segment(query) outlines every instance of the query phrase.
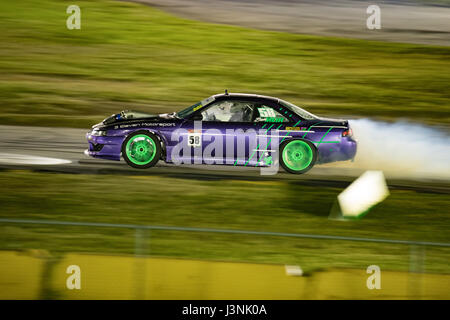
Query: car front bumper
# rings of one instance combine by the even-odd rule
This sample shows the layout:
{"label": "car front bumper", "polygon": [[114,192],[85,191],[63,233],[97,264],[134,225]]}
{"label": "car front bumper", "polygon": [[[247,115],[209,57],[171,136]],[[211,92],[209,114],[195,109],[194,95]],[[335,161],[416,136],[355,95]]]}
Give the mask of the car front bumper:
{"label": "car front bumper", "polygon": [[86,134],[86,138],[88,142],[88,149],[85,150],[85,155],[93,157],[119,161],[121,154],[121,148],[124,137],[114,136],[93,136],[91,131]]}

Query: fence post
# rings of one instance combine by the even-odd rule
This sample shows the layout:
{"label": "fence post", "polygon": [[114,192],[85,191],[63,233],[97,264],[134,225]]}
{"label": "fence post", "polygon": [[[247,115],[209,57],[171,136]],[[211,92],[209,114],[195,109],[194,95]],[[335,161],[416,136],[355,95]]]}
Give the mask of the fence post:
{"label": "fence post", "polygon": [[424,272],[425,247],[425,246],[420,245],[410,245],[409,261],[408,288],[408,296],[412,299],[422,299],[422,275]]}

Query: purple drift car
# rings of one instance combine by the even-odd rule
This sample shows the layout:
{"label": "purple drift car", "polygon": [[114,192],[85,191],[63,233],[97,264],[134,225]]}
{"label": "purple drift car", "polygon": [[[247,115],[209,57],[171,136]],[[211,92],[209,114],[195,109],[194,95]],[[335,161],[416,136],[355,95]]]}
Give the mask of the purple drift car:
{"label": "purple drift car", "polygon": [[357,144],[352,135],[352,131],[347,120],[337,120],[318,117],[295,105],[277,98],[251,94],[232,94],[226,93],[212,96],[181,111],[168,114],[153,115],[139,112],[125,111],[111,116],[93,127],[87,134],[89,148],[84,152],[90,156],[105,159],[120,160],[122,156],[129,165],[135,168],[148,168],[153,166],[160,160],[175,164],[187,163],[194,164],[220,164],[236,166],[250,166],[269,167],[280,164],[288,172],[298,174],[308,171],[316,163],[323,163],[354,159]]}

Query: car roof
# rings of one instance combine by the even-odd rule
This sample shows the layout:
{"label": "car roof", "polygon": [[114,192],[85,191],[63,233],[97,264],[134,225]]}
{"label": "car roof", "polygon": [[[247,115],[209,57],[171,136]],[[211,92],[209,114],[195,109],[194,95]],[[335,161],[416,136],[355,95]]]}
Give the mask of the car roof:
{"label": "car roof", "polygon": [[229,97],[240,98],[251,98],[264,99],[271,100],[278,103],[279,99],[274,97],[261,95],[257,94],[237,93],[228,93],[226,94],[217,94],[212,96],[216,99],[221,99]]}

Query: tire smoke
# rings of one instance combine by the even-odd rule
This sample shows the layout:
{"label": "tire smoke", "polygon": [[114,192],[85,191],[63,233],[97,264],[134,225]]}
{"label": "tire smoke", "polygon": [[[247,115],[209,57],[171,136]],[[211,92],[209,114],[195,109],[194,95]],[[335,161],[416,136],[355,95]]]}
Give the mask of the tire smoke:
{"label": "tire smoke", "polygon": [[368,119],[350,120],[350,125],[354,132],[354,136],[358,142],[358,149],[355,159],[354,166],[368,170],[381,170],[391,177],[441,179],[450,180],[450,136],[445,132],[434,128],[402,121],[393,123],[375,121]]}

